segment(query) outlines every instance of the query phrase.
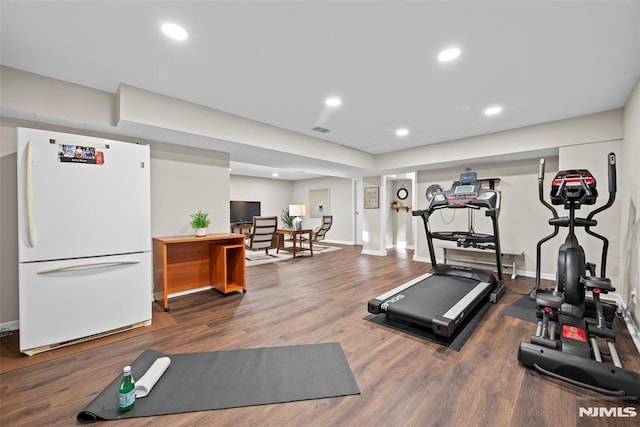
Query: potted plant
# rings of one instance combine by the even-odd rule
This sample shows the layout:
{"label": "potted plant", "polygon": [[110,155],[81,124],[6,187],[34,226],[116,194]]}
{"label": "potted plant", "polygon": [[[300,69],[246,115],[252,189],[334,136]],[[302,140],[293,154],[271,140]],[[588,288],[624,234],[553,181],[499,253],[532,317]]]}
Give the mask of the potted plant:
{"label": "potted plant", "polygon": [[208,213],[204,212],[200,210],[196,213],[191,215],[191,226],[195,231],[195,236],[206,236],[207,232],[206,228],[210,225],[211,221],[208,217]]}
{"label": "potted plant", "polygon": [[288,208],[284,209],[283,208],[280,218],[283,224],[288,228],[293,228],[293,223],[294,217],[290,215],[290,212]]}

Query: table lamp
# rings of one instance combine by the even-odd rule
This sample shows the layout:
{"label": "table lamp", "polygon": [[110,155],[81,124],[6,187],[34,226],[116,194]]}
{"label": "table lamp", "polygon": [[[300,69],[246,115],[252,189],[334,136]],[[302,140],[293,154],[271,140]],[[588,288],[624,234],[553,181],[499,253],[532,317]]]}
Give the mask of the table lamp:
{"label": "table lamp", "polygon": [[293,220],[293,226],[294,230],[302,230],[302,220],[301,216],[304,216],[306,213],[306,205],[289,205],[289,212],[290,216],[296,216]]}

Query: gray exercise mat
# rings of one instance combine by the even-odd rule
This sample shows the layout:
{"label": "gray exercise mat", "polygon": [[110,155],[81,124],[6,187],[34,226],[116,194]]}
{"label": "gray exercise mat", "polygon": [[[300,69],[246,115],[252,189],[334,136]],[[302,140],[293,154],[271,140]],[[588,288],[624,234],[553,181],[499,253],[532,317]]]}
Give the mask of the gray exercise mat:
{"label": "gray exercise mat", "polygon": [[529,295],[525,295],[503,310],[501,314],[509,316],[514,317],[533,323],[537,323],[538,320],[536,314],[536,305],[535,301],[530,298]]}
{"label": "gray exercise mat", "polygon": [[[536,311],[537,307],[536,302],[529,297],[529,295],[525,295],[506,308],[501,313],[504,315],[514,317],[533,323],[537,323],[538,321]],[[602,303],[605,320],[609,326],[615,317],[617,306],[615,302],[607,301],[603,301]],[[588,298],[585,301],[586,305],[585,312],[585,317],[590,318],[595,318],[596,316],[595,310],[592,299]]]}
{"label": "gray exercise mat", "polygon": [[171,364],[147,397],[136,400],[133,410],[121,414],[117,408],[120,376],[109,385],[88,405],[77,416],[78,422],[85,422],[160,415],[284,402],[359,394],[359,389],[339,342],[318,344],[182,354],[166,354],[153,350],[145,350],[131,365],[134,378],[141,377],[157,358],[166,356],[171,359]]}

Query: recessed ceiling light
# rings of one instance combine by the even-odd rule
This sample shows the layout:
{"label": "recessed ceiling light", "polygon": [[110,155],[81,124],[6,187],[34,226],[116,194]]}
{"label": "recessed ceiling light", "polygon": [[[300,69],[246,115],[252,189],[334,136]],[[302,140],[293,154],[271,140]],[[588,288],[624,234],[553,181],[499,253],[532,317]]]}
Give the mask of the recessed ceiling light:
{"label": "recessed ceiling light", "polygon": [[340,98],[334,97],[330,97],[325,100],[325,104],[330,107],[335,107],[340,106],[342,102]]}
{"label": "recessed ceiling light", "polygon": [[409,130],[406,128],[400,128],[395,131],[396,136],[397,136],[401,137],[406,136],[409,134]]}
{"label": "recessed ceiling light", "polygon": [[488,116],[492,116],[497,115],[501,113],[503,109],[499,106],[493,106],[486,109],[485,108],[484,114]]}
{"label": "recessed ceiling light", "polygon": [[186,30],[182,27],[176,24],[170,23],[163,23],[161,27],[162,31],[166,36],[176,40],[184,40],[188,38],[188,34]]}
{"label": "recessed ceiling light", "polygon": [[272,174],[273,177],[277,177],[280,175],[276,172],[275,172],[273,173]]}
{"label": "recessed ceiling light", "polygon": [[460,56],[461,52],[462,51],[458,48],[449,48],[442,51],[438,54],[438,60],[441,62],[447,62],[452,61],[456,59]]}

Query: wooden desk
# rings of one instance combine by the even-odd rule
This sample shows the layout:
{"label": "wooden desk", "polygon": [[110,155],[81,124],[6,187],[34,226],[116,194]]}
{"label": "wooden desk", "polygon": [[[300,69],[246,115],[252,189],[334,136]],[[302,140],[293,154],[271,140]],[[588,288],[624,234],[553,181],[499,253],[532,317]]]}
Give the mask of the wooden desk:
{"label": "wooden desk", "polygon": [[312,236],[313,230],[311,229],[293,230],[295,229],[277,229],[278,237],[278,242],[277,244],[278,250],[284,249],[284,235],[291,235],[293,243],[293,257],[296,258],[297,244],[299,240],[300,246],[299,252],[305,250],[302,246],[301,240],[300,239],[302,235],[307,234],[308,237],[310,256],[313,256],[312,240]]}
{"label": "wooden desk", "polygon": [[189,236],[161,237],[153,238],[153,263],[154,299],[161,304],[165,311],[169,311],[168,296],[173,293],[186,291],[210,286],[224,294],[236,291],[246,292],[245,247],[245,237],[240,234],[217,233],[201,237]]}

